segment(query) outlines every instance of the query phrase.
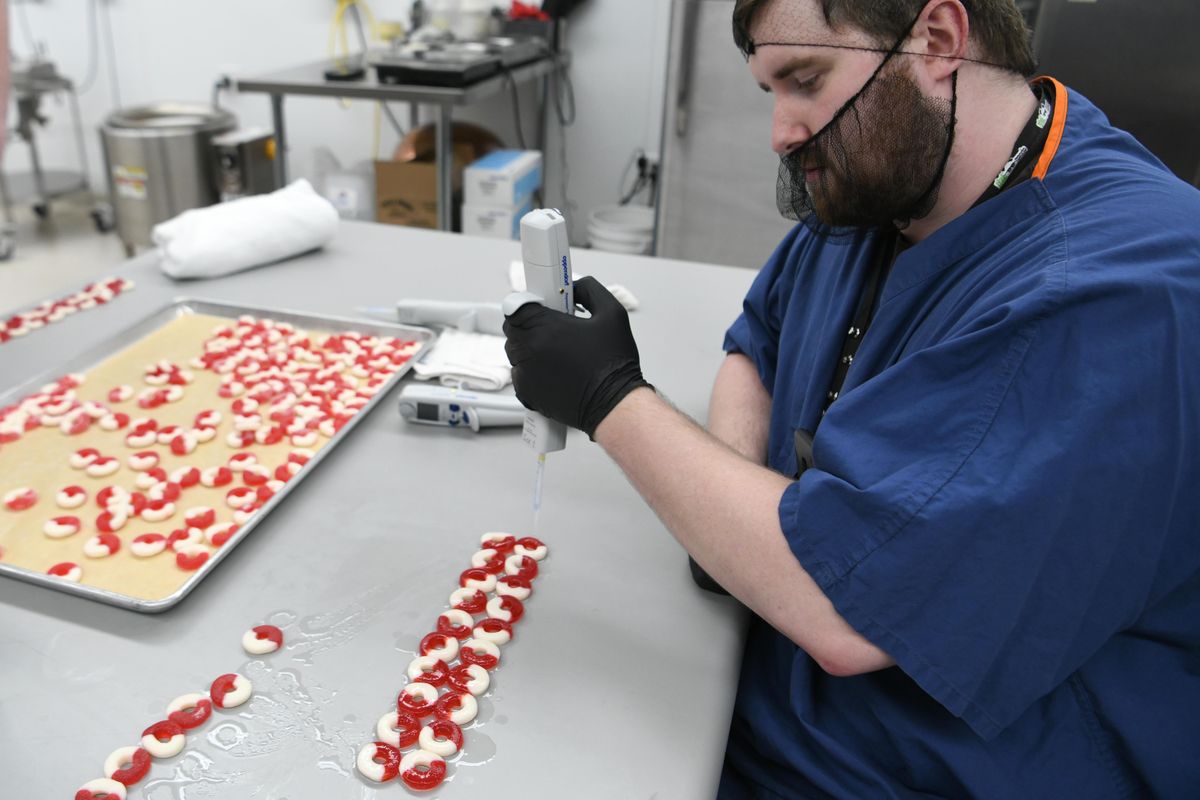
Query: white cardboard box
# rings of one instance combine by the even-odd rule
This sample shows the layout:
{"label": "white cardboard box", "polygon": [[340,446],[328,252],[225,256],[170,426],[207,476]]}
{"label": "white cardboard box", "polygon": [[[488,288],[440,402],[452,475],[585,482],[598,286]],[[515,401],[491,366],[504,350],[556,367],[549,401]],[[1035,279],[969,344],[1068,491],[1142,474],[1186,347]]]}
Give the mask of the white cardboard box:
{"label": "white cardboard box", "polygon": [[533,200],[531,196],[525,198],[520,206],[471,205],[466,203],[462,204],[462,230],[464,234],[492,238],[520,240],[520,222],[523,216],[533,210]]}
{"label": "white cardboard box", "polygon": [[542,156],[540,151],[500,150],[489,154],[467,166],[464,173],[464,205],[476,206],[511,207],[522,205],[526,198],[538,190],[542,183]]}

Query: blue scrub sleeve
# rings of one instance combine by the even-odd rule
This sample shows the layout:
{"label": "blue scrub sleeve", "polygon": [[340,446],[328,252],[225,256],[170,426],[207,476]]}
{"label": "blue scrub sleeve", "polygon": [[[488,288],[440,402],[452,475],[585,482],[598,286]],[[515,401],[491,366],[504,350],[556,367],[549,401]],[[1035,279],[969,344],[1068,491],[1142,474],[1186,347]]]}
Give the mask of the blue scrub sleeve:
{"label": "blue scrub sleeve", "polygon": [[1194,560],[1164,567],[1164,553],[1182,551],[1166,532],[1187,529],[1181,518],[1191,508],[1179,499],[1194,491],[1177,477],[1197,472],[1177,468],[1183,438],[1198,432],[1180,398],[1197,395],[1194,360],[1182,356],[1186,345],[1173,339],[1169,300],[1123,296],[1119,287],[1064,307],[1065,269],[1040,308],[1002,308],[929,348],[913,353],[843,395],[822,421],[814,445],[815,466],[789,487],[779,505],[780,521],[795,555],[851,625],[888,653],[923,689],[985,738],[992,738],[1070,675],[1102,645],[1195,568]]}

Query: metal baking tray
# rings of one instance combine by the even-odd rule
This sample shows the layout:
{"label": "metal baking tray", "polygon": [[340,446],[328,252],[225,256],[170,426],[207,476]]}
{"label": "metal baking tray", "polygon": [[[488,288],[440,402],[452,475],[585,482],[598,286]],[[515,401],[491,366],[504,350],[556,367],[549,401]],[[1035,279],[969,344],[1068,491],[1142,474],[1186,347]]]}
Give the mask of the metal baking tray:
{"label": "metal baking tray", "polygon": [[179,317],[189,315],[207,315],[232,319],[246,315],[290,323],[299,327],[319,332],[355,331],[378,336],[388,336],[419,342],[420,348],[359,411],[248,521],[173,593],[161,599],[146,600],[83,584],[67,582],[42,573],[0,562],[0,575],[17,579],[55,590],[143,613],[160,613],[175,606],[236,549],[237,545],[292,491],[393,388],[434,343],[437,334],[425,327],[256,306],[245,306],[196,298],[181,297],[123,331],[21,384],[0,394],[0,406],[17,401],[65,374],[76,372],[86,373],[101,362]]}

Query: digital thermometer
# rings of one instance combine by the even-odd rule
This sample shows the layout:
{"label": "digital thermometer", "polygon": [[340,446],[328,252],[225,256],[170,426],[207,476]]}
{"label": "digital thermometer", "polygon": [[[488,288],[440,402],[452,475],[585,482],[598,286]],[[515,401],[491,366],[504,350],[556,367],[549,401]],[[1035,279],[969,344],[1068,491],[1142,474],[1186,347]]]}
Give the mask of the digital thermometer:
{"label": "digital thermometer", "polygon": [[526,411],[516,396],[454,389],[442,386],[412,383],[404,386],[399,397],[399,413],[407,422],[467,429],[477,432],[483,427],[519,426],[523,424]]}

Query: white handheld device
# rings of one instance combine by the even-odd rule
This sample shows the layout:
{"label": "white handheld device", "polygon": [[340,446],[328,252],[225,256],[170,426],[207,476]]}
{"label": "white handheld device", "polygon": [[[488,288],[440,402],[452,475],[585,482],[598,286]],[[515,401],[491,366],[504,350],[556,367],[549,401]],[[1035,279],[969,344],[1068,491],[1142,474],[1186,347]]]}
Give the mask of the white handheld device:
{"label": "white handheld device", "polygon": [[485,427],[510,426],[522,426],[526,412],[518,399],[512,395],[481,393],[434,385],[412,383],[404,386],[399,396],[399,408],[401,416],[408,422],[423,424],[466,428],[476,432]]}
{"label": "white handheld device", "polygon": [[[510,315],[527,302],[537,302],[550,309],[573,315],[575,310],[571,264],[565,219],[556,209],[539,209],[525,215],[520,222],[522,252],[527,291],[510,295],[504,300],[503,309],[505,315]],[[564,449],[566,441],[566,425],[549,420],[536,412],[528,412],[525,418],[522,439],[540,455]]]}

